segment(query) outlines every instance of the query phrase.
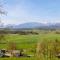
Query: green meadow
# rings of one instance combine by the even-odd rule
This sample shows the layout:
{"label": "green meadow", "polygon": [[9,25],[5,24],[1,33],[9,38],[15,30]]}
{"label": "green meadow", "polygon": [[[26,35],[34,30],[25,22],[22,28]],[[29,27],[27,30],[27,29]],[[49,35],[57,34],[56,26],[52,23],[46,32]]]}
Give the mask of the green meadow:
{"label": "green meadow", "polygon": [[[28,51],[24,53],[27,54],[35,55],[36,50],[37,46],[37,42],[46,41],[44,42],[49,41],[53,41],[57,39],[60,40],[60,35],[58,34],[50,33],[46,33],[48,34],[44,34],[34,35],[26,35],[12,34],[6,34],[5,36],[5,40],[2,40],[6,43],[0,44],[0,49],[7,49],[9,46],[9,44],[7,43],[12,42],[16,43],[17,50],[18,49],[24,49]],[[39,58],[35,56],[31,57],[24,57],[14,58],[16,57],[10,58],[0,58],[0,60],[47,60],[47,57],[45,58],[41,57],[43,58]],[[54,57],[54,58],[50,60],[59,60],[58,58]],[[49,60],[51,59],[48,59]]]}

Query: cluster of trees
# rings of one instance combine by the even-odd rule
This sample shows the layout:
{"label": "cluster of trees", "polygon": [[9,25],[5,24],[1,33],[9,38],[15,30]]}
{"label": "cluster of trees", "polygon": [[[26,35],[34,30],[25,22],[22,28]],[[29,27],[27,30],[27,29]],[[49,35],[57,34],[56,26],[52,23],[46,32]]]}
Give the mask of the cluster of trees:
{"label": "cluster of trees", "polygon": [[38,32],[28,31],[13,31],[7,30],[9,31],[5,30],[0,30],[0,34],[18,34],[25,35],[32,34],[36,34],[37,36]]}

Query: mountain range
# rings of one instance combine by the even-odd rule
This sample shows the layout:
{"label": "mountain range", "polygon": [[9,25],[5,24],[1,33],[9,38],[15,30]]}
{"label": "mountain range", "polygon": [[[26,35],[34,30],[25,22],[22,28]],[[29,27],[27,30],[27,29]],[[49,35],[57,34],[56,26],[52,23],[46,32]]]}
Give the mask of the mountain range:
{"label": "mountain range", "polygon": [[[53,28],[54,29],[54,28],[60,28],[60,23],[46,23],[45,25],[44,23],[30,22],[29,23],[17,24],[17,25],[14,25],[14,24],[8,24],[8,25],[6,25],[5,26],[3,25],[2,27],[4,28],[10,28],[10,29],[22,29],[22,28]],[[1,26],[0,26],[1,27]]]}

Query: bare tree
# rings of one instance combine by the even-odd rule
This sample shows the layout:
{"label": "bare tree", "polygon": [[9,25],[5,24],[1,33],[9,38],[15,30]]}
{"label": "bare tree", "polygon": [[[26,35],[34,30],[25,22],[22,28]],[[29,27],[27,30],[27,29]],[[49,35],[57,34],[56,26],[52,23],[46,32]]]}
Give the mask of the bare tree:
{"label": "bare tree", "polygon": [[[0,0],[0,15],[6,15],[7,13],[4,8],[3,5],[4,5],[4,1]],[[3,2],[3,3],[2,4],[2,2]]]}
{"label": "bare tree", "polygon": [[[7,14],[3,6],[4,4],[4,0],[0,0],[0,19],[1,19],[1,15],[6,15]],[[0,34],[0,44],[2,40],[5,40],[5,34]],[[0,26],[1,24],[1,20],[0,21]]]}

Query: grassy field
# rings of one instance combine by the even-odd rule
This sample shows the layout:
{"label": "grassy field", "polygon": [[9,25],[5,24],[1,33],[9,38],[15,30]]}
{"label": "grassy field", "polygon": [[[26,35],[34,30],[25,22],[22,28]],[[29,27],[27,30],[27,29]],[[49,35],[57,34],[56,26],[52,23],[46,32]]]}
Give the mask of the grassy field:
{"label": "grassy field", "polygon": [[[0,49],[7,49],[8,45],[8,42],[12,42],[11,41],[16,43],[17,49],[22,49],[31,50],[29,49],[34,50],[35,50],[37,46],[37,42],[40,42],[44,40],[44,41],[47,40],[45,41],[51,40],[51,41],[56,39],[60,40],[60,35],[59,34],[47,33],[49,34],[45,34],[33,35],[23,35],[15,34],[11,34],[5,35],[5,38],[6,44],[0,44]],[[44,59],[35,57],[29,57],[31,58],[26,57],[23,57],[19,58],[0,58],[0,60],[60,60],[54,57],[53,59],[49,59],[45,58]],[[31,51],[27,51],[29,52],[26,52],[26,54],[33,54],[35,53]]]}

